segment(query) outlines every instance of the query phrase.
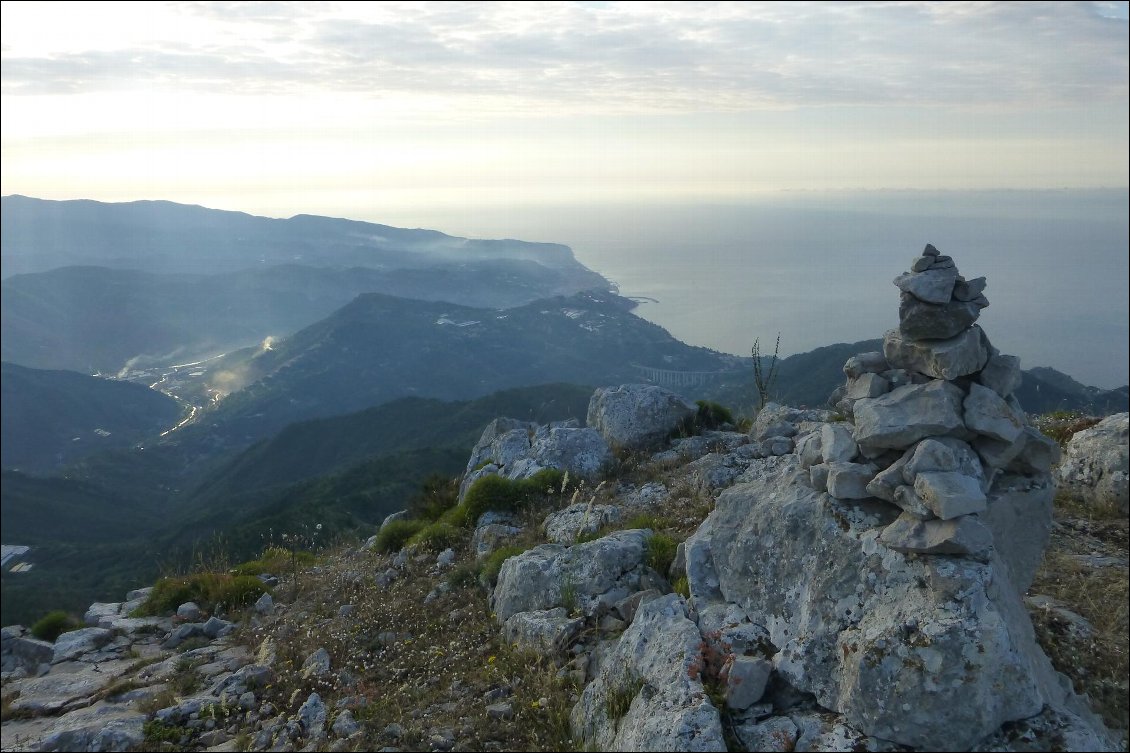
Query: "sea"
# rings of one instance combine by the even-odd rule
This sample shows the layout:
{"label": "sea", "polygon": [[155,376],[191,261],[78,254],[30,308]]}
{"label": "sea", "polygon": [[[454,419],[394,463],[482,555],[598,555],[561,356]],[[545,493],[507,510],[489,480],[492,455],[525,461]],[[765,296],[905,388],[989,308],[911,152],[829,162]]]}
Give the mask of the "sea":
{"label": "sea", "polygon": [[558,242],[571,246],[577,259],[616,284],[621,294],[639,300],[638,313],[687,343],[745,356],[758,339],[762,353],[771,352],[779,334],[782,357],[835,343],[877,338],[897,324],[898,290],[891,283],[929,243],[953,257],[965,278],[986,277],[989,303],[979,322],[996,348],[1021,357],[1024,367],[1051,366],[1088,385],[1110,388],[1128,384],[1128,327],[1128,189],[1087,190],[782,192],[723,202],[682,201],[592,202],[552,205],[485,207],[429,215],[430,227],[455,235]]}

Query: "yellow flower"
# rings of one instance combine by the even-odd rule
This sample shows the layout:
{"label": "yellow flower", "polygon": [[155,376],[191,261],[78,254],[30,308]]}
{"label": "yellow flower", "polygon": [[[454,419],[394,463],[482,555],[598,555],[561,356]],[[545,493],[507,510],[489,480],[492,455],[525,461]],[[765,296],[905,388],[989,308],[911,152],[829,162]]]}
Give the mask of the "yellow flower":
{"label": "yellow flower", "polygon": [[496,660],[496,656],[493,655],[488,658],[488,664],[493,664]]}

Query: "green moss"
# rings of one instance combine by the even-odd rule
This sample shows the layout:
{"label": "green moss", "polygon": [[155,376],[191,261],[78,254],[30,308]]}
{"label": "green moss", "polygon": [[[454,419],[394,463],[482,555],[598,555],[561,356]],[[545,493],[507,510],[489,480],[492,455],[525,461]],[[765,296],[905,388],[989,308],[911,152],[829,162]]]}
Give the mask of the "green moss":
{"label": "green moss", "polygon": [[43,641],[53,642],[63,633],[83,628],[83,624],[62,610],[56,610],[49,613],[35,623],[30,629],[33,636]]}

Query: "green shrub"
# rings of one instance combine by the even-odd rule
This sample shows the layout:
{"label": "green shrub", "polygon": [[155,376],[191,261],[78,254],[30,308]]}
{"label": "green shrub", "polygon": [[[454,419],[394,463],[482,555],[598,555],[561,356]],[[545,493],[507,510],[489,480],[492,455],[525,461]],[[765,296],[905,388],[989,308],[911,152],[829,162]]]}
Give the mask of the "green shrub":
{"label": "green shrub", "polygon": [[452,515],[448,519],[453,525],[469,526],[474,524],[482,514],[489,511],[504,512],[517,511],[561,489],[564,481],[564,473],[556,469],[543,469],[528,479],[510,480],[494,474],[478,478],[468,490],[461,505],[448,512]]}
{"label": "green shrub", "polygon": [[492,587],[497,583],[498,576],[503,563],[508,559],[524,552],[528,549],[522,546],[512,545],[502,547],[491,553],[483,562],[480,574],[480,581]]}
{"label": "green shrub", "polygon": [[427,525],[408,539],[407,544],[413,546],[419,546],[431,551],[438,552],[458,544],[462,536],[461,530],[441,520]]}
{"label": "green shrub", "polygon": [[145,741],[149,743],[162,743],[174,745],[190,734],[190,730],[186,727],[167,724],[156,719],[143,722],[143,733]]}
{"label": "green shrub", "polygon": [[642,512],[636,514],[624,521],[620,527],[622,530],[641,529],[650,529],[654,531],[658,531],[668,526],[667,519],[650,513]]}
{"label": "green shrub", "polygon": [[387,553],[398,551],[415,535],[427,525],[427,520],[406,520],[402,519],[389,522],[378,532],[374,547],[378,552]]}
{"label": "green shrub", "polygon": [[289,570],[293,564],[304,565],[311,565],[317,560],[313,552],[303,551],[295,551],[279,546],[272,546],[265,549],[259,559],[238,564],[230,571],[235,575],[245,575],[252,576],[264,574],[277,574]]}
{"label": "green shrub", "polygon": [[690,599],[690,594],[689,581],[686,576],[682,576],[675,581],[672,586],[673,591],[681,596],[685,599]]}
{"label": "green shrub", "polygon": [[446,512],[457,504],[459,487],[459,481],[439,474],[431,474],[422,482],[420,490],[409,502],[407,508],[409,518],[436,521]]}
{"label": "green shrub", "polygon": [[697,400],[698,410],[694,421],[699,431],[708,430],[716,430],[727,424],[731,425],[735,423],[732,413],[729,409],[715,402],[703,400]]}
{"label": "green shrub", "polygon": [[82,628],[83,624],[73,618],[62,610],[56,610],[49,613],[35,623],[31,628],[32,635],[41,640],[53,643],[62,633]]}
{"label": "green shrub", "polygon": [[175,611],[182,604],[189,601],[196,602],[204,611],[213,612],[220,603],[229,608],[240,608],[251,604],[269,589],[254,575],[234,575],[229,572],[202,572],[184,576],[162,578],[158,580],[148,598],[135,612],[140,615],[160,615]]}
{"label": "green shrub", "polygon": [[674,560],[678,544],[675,540],[665,534],[655,533],[646,540],[645,549],[645,561],[647,565],[662,575],[666,576]]}
{"label": "green shrub", "polygon": [[222,603],[225,607],[238,609],[251,605],[268,590],[265,585],[259,578],[249,575],[237,575],[227,579],[221,579],[217,584],[218,588],[214,594],[209,594],[214,605]]}

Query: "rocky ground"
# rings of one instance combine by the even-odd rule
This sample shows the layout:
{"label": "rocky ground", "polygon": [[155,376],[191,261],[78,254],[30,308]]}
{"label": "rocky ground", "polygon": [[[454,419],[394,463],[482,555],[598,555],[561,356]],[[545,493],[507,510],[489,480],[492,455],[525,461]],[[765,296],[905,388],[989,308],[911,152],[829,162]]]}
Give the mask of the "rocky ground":
{"label": "rocky ground", "polygon": [[[525,650],[509,642],[476,575],[470,536],[442,558],[433,552],[382,554],[353,547],[324,552],[317,564],[278,584],[272,606],[233,616],[238,629],[219,637],[200,635],[171,648],[167,637],[192,619],[171,617],[134,622],[102,617],[107,633],[85,632],[51,648],[50,671],[38,678],[9,678],[4,685],[3,750],[159,749],[172,750],[565,750],[582,748],[569,723],[585,684],[598,676],[598,658],[629,626],[619,609],[586,620],[579,605],[567,616],[580,622],[564,653]],[[1127,701],[1127,519],[1099,513],[1064,498],[1057,505],[1051,543],[1026,601],[1042,646],[1111,727],[1125,729]],[[551,498],[546,505],[561,509],[574,499],[593,508],[616,504],[626,513],[645,514],[655,530],[682,541],[711,511],[716,493],[754,466],[777,461],[754,459],[747,435],[720,433],[684,440],[663,454],[622,456],[616,481],[582,487],[571,499]],[[736,714],[724,713],[725,744],[731,749],[799,749],[894,748],[873,738],[854,737],[811,700],[798,696],[781,724],[760,726],[760,738],[738,735]],[[514,540],[522,547],[545,540],[543,508],[511,521],[525,531]],[[705,665],[704,690],[725,710],[724,691]],[[784,705],[789,689],[777,688],[773,703]]]}

